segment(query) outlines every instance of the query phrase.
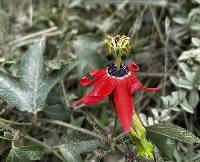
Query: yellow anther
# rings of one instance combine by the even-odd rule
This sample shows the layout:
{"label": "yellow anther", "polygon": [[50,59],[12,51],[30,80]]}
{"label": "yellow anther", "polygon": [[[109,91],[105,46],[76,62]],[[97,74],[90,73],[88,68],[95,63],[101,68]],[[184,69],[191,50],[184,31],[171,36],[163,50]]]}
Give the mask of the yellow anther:
{"label": "yellow anther", "polygon": [[116,36],[108,35],[106,41],[105,39],[105,43],[108,49],[108,52],[111,53],[113,49],[115,53],[117,51],[119,51],[120,49],[121,53],[125,52],[126,53],[130,51],[130,38],[124,35],[123,36],[117,35]]}

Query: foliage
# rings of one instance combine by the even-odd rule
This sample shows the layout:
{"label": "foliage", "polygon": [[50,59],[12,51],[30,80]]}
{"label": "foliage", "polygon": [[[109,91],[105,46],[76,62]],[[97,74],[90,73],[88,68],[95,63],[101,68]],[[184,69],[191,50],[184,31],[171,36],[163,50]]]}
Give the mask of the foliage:
{"label": "foliage", "polygon": [[130,55],[123,55],[125,62],[136,62],[140,68],[138,75],[143,84],[147,84],[153,87],[160,85],[162,90],[158,93],[150,93],[146,94],[141,91],[134,95],[135,111],[139,114],[147,132],[147,137],[154,146],[155,156],[160,156],[165,161],[169,160],[177,162],[199,161],[200,126],[199,109],[200,73],[200,40],[199,35],[200,27],[199,10],[200,0],[191,1],[161,0],[124,1],[123,3],[110,1],[71,0],[65,1],[58,0],[46,1],[22,1],[0,0],[0,105],[0,161],[15,162],[39,161],[46,162],[51,161],[56,162],[103,161],[108,162],[129,161],[141,161],[135,158],[135,148],[128,135],[123,135],[120,123],[114,126],[115,112],[109,108],[107,100],[91,107],[74,106],[73,101],[87,93],[79,84],[79,80],[89,69],[102,68],[114,62],[103,46],[103,40],[107,34],[124,34],[130,37],[131,43]]}

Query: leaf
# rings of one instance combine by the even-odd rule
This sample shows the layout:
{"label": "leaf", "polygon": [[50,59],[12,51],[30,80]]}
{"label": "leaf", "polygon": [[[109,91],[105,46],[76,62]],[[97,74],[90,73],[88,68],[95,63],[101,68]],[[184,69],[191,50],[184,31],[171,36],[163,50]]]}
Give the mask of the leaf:
{"label": "leaf", "polygon": [[7,157],[6,162],[29,162],[35,160],[40,160],[41,155],[41,151],[38,147],[34,146],[24,146],[18,147],[12,146],[12,147],[10,151],[8,156]]}
{"label": "leaf", "polygon": [[57,55],[54,59],[47,61],[46,65],[48,66],[50,70],[60,70],[61,66],[61,60],[59,55]]}
{"label": "leaf", "polygon": [[172,76],[171,75],[170,79],[173,84],[178,87],[187,89],[191,90],[193,87],[189,81],[184,77],[179,77],[179,78]]}
{"label": "leaf", "polygon": [[200,68],[198,68],[193,78],[193,86],[198,89],[200,90]]}
{"label": "leaf", "polygon": [[177,140],[187,143],[191,144],[196,143],[200,143],[200,139],[193,134],[187,130],[178,126],[168,123],[163,123],[159,124],[154,124],[156,125],[146,127],[147,132],[148,132],[160,135],[171,138]]}
{"label": "leaf", "polygon": [[186,78],[187,78],[188,81],[192,82],[194,76],[194,72],[191,72],[187,64],[183,62],[180,62],[179,65],[181,69],[184,73]]}
{"label": "leaf", "polygon": [[63,121],[70,118],[70,114],[71,112],[67,109],[66,108],[61,106],[62,105],[54,105],[46,107],[45,106],[44,112],[51,118],[57,120],[61,120]]}
{"label": "leaf", "polygon": [[193,44],[197,47],[200,47],[200,39],[196,37],[192,37],[192,40],[191,40]]}
{"label": "leaf", "polygon": [[175,145],[173,141],[170,140],[164,136],[153,132],[147,130],[147,136],[157,147],[161,153],[163,158],[166,160],[172,160],[173,156],[174,149]]}
{"label": "leaf", "polygon": [[190,91],[190,92],[188,100],[189,105],[194,109],[197,105],[199,101],[200,98],[199,97],[198,91],[197,90],[194,90]]}
{"label": "leaf", "polygon": [[172,19],[174,20],[174,21],[179,24],[184,25],[188,24],[189,23],[187,18],[183,17],[176,17]]}
{"label": "leaf", "polygon": [[59,147],[61,153],[66,160],[72,162],[82,162],[81,154],[84,153],[93,152],[100,144],[99,140],[89,140],[88,137],[81,133],[76,131],[68,131],[64,136],[60,142],[65,144],[61,144]]}
{"label": "leaf", "polygon": [[[161,96],[161,100],[162,100],[164,106],[167,108],[171,109],[176,110],[176,106],[177,108],[179,98],[178,97],[178,92],[176,91],[177,92],[172,92],[172,95],[170,95],[166,96]],[[174,94],[176,93],[175,98],[173,95]]]}
{"label": "leaf", "polygon": [[183,109],[187,112],[190,113],[194,113],[193,109],[188,103],[186,99],[183,100],[179,103],[182,109]]}
{"label": "leaf", "polygon": [[42,111],[46,101],[47,96],[50,91],[60,79],[64,77],[67,73],[75,67],[78,63],[77,61],[67,64],[63,65],[60,70],[55,71],[48,73],[45,66],[43,56],[45,44],[45,40],[44,38],[39,41],[35,42],[33,46],[28,50],[22,59],[21,63],[20,72],[20,78],[16,78],[7,74],[0,72],[0,96],[9,104],[13,106],[22,111],[27,111],[31,112],[35,114],[39,111]]}
{"label": "leaf", "polygon": [[200,0],[193,0],[196,2],[200,4]]}
{"label": "leaf", "polygon": [[193,60],[200,63],[200,57],[199,52],[200,54],[200,48],[196,49],[192,49],[187,51],[182,52],[181,56],[179,57],[179,61],[192,60]]}

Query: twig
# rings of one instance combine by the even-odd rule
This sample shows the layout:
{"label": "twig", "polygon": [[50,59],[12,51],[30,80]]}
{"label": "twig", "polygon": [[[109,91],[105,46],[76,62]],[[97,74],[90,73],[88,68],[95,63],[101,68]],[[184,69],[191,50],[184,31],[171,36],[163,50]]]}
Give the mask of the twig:
{"label": "twig", "polygon": [[115,115],[115,119],[113,128],[111,138],[113,140],[117,126],[118,117],[116,113]]}
{"label": "twig", "polygon": [[37,119],[43,122],[54,124],[69,128],[76,130],[81,132],[92,136],[99,139],[103,139],[103,137],[91,131],[78,127],[64,122],[58,120],[44,119]]}
{"label": "twig", "polygon": [[55,26],[53,27],[48,29],[42,30],[38,32],[30,34],[21,38],[14,41],[9,44],[10,45],[15,44],[22,41],[35,37],[46,34],[47,33],[57,30],[57,27]]}
{"label": "twig", "polygon": [[32,123],[24,123],[16,122],[11,120],[7,120],[2,118],[0,118],[0,122],[6,123],[9,124],[18,125],[23,126],[28,125],[32,125]]}
{"label": "twig", "polygon": [[69,110],[67,109],[72,107],[69,107],[69,106],[68,100],[65,88],[64,82],[63,78],[60,83],[61,84],[62,94],[63,92],[64,102],[67,110]]}
{"label": "twig", "polygon": [[148,77],[162,77],[167,76],[171,76],[174,74],[168,73],[149,73],[141,72],[136,73],[139,75],[137,76]]}
{"label": "twig", "polygon": [[52,147],[34,138],[30,136],[26,135],[25,138],[35,143],[44,148],[45,148],[53,153],[56,157],[65,162],[67,161],[58,153],[54,150],[52,150]]}

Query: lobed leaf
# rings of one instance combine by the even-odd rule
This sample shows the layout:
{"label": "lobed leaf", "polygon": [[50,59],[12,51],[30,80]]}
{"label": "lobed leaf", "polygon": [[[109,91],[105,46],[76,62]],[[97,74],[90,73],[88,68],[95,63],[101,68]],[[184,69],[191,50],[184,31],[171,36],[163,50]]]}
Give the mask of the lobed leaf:
{"label": "lobed leaf", "polygon": [[18,147],[12,146],[12,147],[10,151],[8,156],[7,157],[6,162],[29,162],[35,160],[40,160],[41,155],[41,151],[38,147],[34,146],[24,146]]}
{"label": "lobed leaf", "polygon": [[44,56],[45,40],[44,38],[39,41],[35,42],[33,46],[28,50],[22,59],[21,63],[20,72],[20,78],[16,78],[7,74],[0,72],[0,96],[9,104],[13,106],[22,111],[27,111],[31,112],[35,114],[39,111],[42,111],[46,101],[46,99],[50,91],[55,85],[61,79],[79,63],[76,61],[64,65],[58,70],[53,71],[50,73],[47,72],[44,61]]}

